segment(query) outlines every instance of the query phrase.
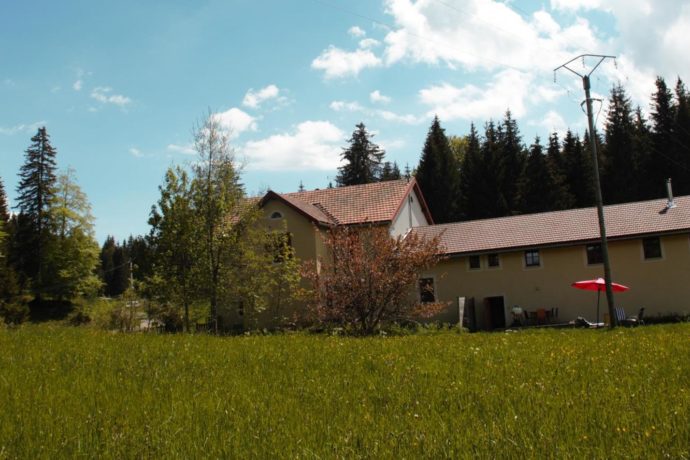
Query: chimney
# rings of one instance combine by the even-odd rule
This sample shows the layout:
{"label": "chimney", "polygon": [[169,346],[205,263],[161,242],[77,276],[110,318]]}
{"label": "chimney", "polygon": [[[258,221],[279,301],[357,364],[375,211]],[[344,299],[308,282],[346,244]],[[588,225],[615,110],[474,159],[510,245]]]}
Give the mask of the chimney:
{"label": "chimney", "polygon": [[671,209],[676,207],[674,200],[672,191],[671,178],[668,178],[666,182],[666,186],[668,198],[667,205],[667,209]]}

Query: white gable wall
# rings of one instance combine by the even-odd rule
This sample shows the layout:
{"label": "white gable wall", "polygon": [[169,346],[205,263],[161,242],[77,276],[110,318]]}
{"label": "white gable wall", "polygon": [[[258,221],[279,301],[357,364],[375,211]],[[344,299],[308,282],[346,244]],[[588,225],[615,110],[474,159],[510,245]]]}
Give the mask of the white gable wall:
{"label": "white gable wall", "polygon": [[405,201],[398,213],[393,220],[390,229],[391,236],[396,237],[405,234],[411,227],[425,226],[430,224],[425,215],[422,209],[419,198],[415,190],[413,188],[412,190],[405,199]]}

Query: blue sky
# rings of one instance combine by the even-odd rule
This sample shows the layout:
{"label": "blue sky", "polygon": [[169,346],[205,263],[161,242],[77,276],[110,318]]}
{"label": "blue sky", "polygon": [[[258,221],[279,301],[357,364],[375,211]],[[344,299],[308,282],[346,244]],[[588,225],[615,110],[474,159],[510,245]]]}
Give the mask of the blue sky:
{"label": "blue sky", "polygon": [[583,98],[580,80],[561,72],[554,83],[552,69],[580,53],[612,54],[619,58],[599,68],[592,79],[594,95],[603,99],[599,120],[605,118],[607,93],[614,82],[622,82],[635,103],[647,110],[656,74],[674,85],[676,77],[690,78],[690,63],[686,35],[690,27],[690,0],[554,0],[541,2],[476,0],[264,0],[111,2],[3,0],[0,18],[0,175],[12,202],[23,154],[38,126],[45,125],[58,152],[59,168],[74,167],[79,183],[91,201],[100,243],[110,233],[119,239],[148,232],[147,218],[167,166],[192,162],[191,127],[211,110],[231,132],[247,191],[253,195],[270,188],[281,192],[296,191],[301,180],[308,189],[324,187],[335,177],[340,153],[357,122],[363,121],[386,152],[386,159],[415,167],[433,114],[438,114],[448,134],[466,135],[472,121],[481,127],[488,119],[500,119],[509,107],[519,123],[525,142],[570,128],[583,134],[586,120],[579,106]]}

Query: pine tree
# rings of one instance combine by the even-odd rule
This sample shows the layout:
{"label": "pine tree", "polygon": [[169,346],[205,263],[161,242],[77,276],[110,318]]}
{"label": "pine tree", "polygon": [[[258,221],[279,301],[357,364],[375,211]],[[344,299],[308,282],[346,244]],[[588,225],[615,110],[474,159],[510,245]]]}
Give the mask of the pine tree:
{"label": "pine tree", "polygon": [[383,163],[381,171],[380,181],[384,181],[397,180],[401,178],[401,174],[398,166],[396,162],[391,163],[387,161]]}
{"label": "pine tree", "polygon": [[56,180],[55,172],[56,166],[55,160],[56,150],[52,147],[45,127],[41,127],[35,136],[31,138],[32,143],[26,151],[25,162],[21,167],[19,175],[20,179],[17,189],[17,208],[23,217],[23,224],[19,226],[17,240],[22,245],[18,250],[26,254],[21,266],[17,267],[25,276],[34,280],[33,287],[37,297],[41,296],[43,285],[43,271],[45,267],[45,250],[51,239],[50,228],[50,217],[49,208],[54,197]]}
{"label": "pine tree", "polygon": [[567,182],[565,162],[563,156],[559,139],[557,133],[553,133],[549,138],[549,144],[547,150],[546,159],[549,173],[553,186],[553,210],[561,210],[573,208],[574,198],[570,192]]}
{"label": "pine tree", "polygon": [[483,188],[485,184],[483,180],[484,174],[482,170],[484,163],[481,155],[479,138],[473,122],[470,128],[470,133],[467,137],[467,144],[460,169],[460,183],[459,187],[460,191],[459,217],[462,219],[474,219],[482,217],[481,202],[481,195],[485,192]]}
{"label": "pine tree", "polygon": [[675,170],[674,193],[678,195],[683,195],[690,194],[690,97],[682,80],[678,78],[675,89],[675,98],[676,100],[674,113],[675,117],[675,127],[676,135],[674,139],[674,143],[675,157],[680,166]]}
{"label": "pine tree", "polygon": [[342,166],[338,168],[339,172],[336,178],[336,182],[338,186],[345,186],[372,183],[377,181],[380,177],[381,163],[385,153],[379,146],[371,142],[372,134],[368,132],[364,124],[360,122],[356,127],[349,141],[349,146],[342,151],[341,156],[346,163]]}
{"label": "pine tree", "polygon": [[435,223],[445,223],[457,220],[458,212],[459,175],[456,163],[444,130],[441,126],[438,117],[435,117],[429,129],[416,174],[416,178],[428,205]]}
{"label": "pine tree", "polygon": [[656,90],[652,97],[652,110],[651,114],[652,126],[652,154],[647,165],[647,170],[650,182],[650,188],[647,192],[651,198],[665,196],[665,183],[667,178],[672,178],[682,165],[676,156],[676,152],[674,139],[676,135],[671,92],[667,87],[663,78],[658,77],[656,81]]}
{"label": "pine tree", "polygon": [[653,158],[652,151],[651,131],[647,122],[643,115],[640,107],[638,105],[633,120],[633,147],[632,158],[635,178],[634,183],[638,185],[629,189],[630,200],[643,200],[655,198],[655,194],[652,191],[653,187],[649,176],[647,172],[649,165]]}
{"label": "pine tree", "polygon": [[636,181],[633,156],[634,130],[630,101],[621,85],[617,85],[612,88],[610,98],[608,113],[605,125],[605,142],[603,146],[603,162],[600,166],[602,171],[601,177],[602,195],[606,204],[612,204],[630,201],[630,188]]}
{"label": "pine tree", "polygon": [[563,143],[563,157],[565,168],[566,181],[568,185],[570,194],[574,197],[573,205],[575,208],[590,207],[594,205],[595,197],[593,178],[592,158],[585,150],[583,145],[578,136],[568,130]]}
{"label": "pine tree", "polygon": [[3,183],[0,177],[0,306],[2,306],[3,302],[10,301],[12,297],[18,293],[18,288],[15,275],[10,265],[10,260],[9,256],[12,240],[12,227],[8,210],[7,200]]}
{"label": "pine tree", "polygon": [[536,137],[534,142],[529,151],[524,170],[518,185],[518,201],[520,213],[533,213],[549,211],[557,209],[557,192],[546,157],[541,146],[539,137]]}
{"label": "pine tree", "polygon": [[518,208],[517,197],[518,182],[524,167],[525,156],[517,121],[513,119],[510,111],[508,110],[505,115],[502,125],[502,129],[499,133],[500,153],[499,159],[497,163],[498,167],[499,203],[499,215],[508,215],[516,213]]}

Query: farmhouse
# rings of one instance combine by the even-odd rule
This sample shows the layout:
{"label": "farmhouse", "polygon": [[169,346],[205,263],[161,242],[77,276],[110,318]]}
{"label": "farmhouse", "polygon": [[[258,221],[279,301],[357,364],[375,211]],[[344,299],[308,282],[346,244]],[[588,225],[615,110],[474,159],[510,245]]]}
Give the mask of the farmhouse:
{"label": "farmhouse", "polygon": [[[449,303],[448,308],[435,319],[456,324],[460,319],[459,303],[463,304],[464,322],[474,328],[485,329],[502,328],[511,323],[511,308],[517,305],[526,311],[548,311],[551,321],[564,322],[583,316],[594,321],[597,315],[596,292],[572,289],[571,282],[603,276],[596,208],[589,208],[435,225],[416,181],[412,178],[355,186],[281,194],[269,191],[260,201],[269,229],[288,232],[297,257],[303,260],[317,259],[325,253],[319,231],[331,225],[386,225],[393,237],[412,231],[428,237],[440,236],[446,259],[420,278],[420,285],[433,286],[433,293],[423,292],[426,298]],[[623,306],[630,315],[644,306],[648,315],[686,311],[690,295],[690,196],[676,198],[673,206],[665,199],[606,206],[605,213],[611,263],[614,281],[627,285],[631,290],[615,295],[616,306]],[[605,305],[599,319],[604,320]]]}

